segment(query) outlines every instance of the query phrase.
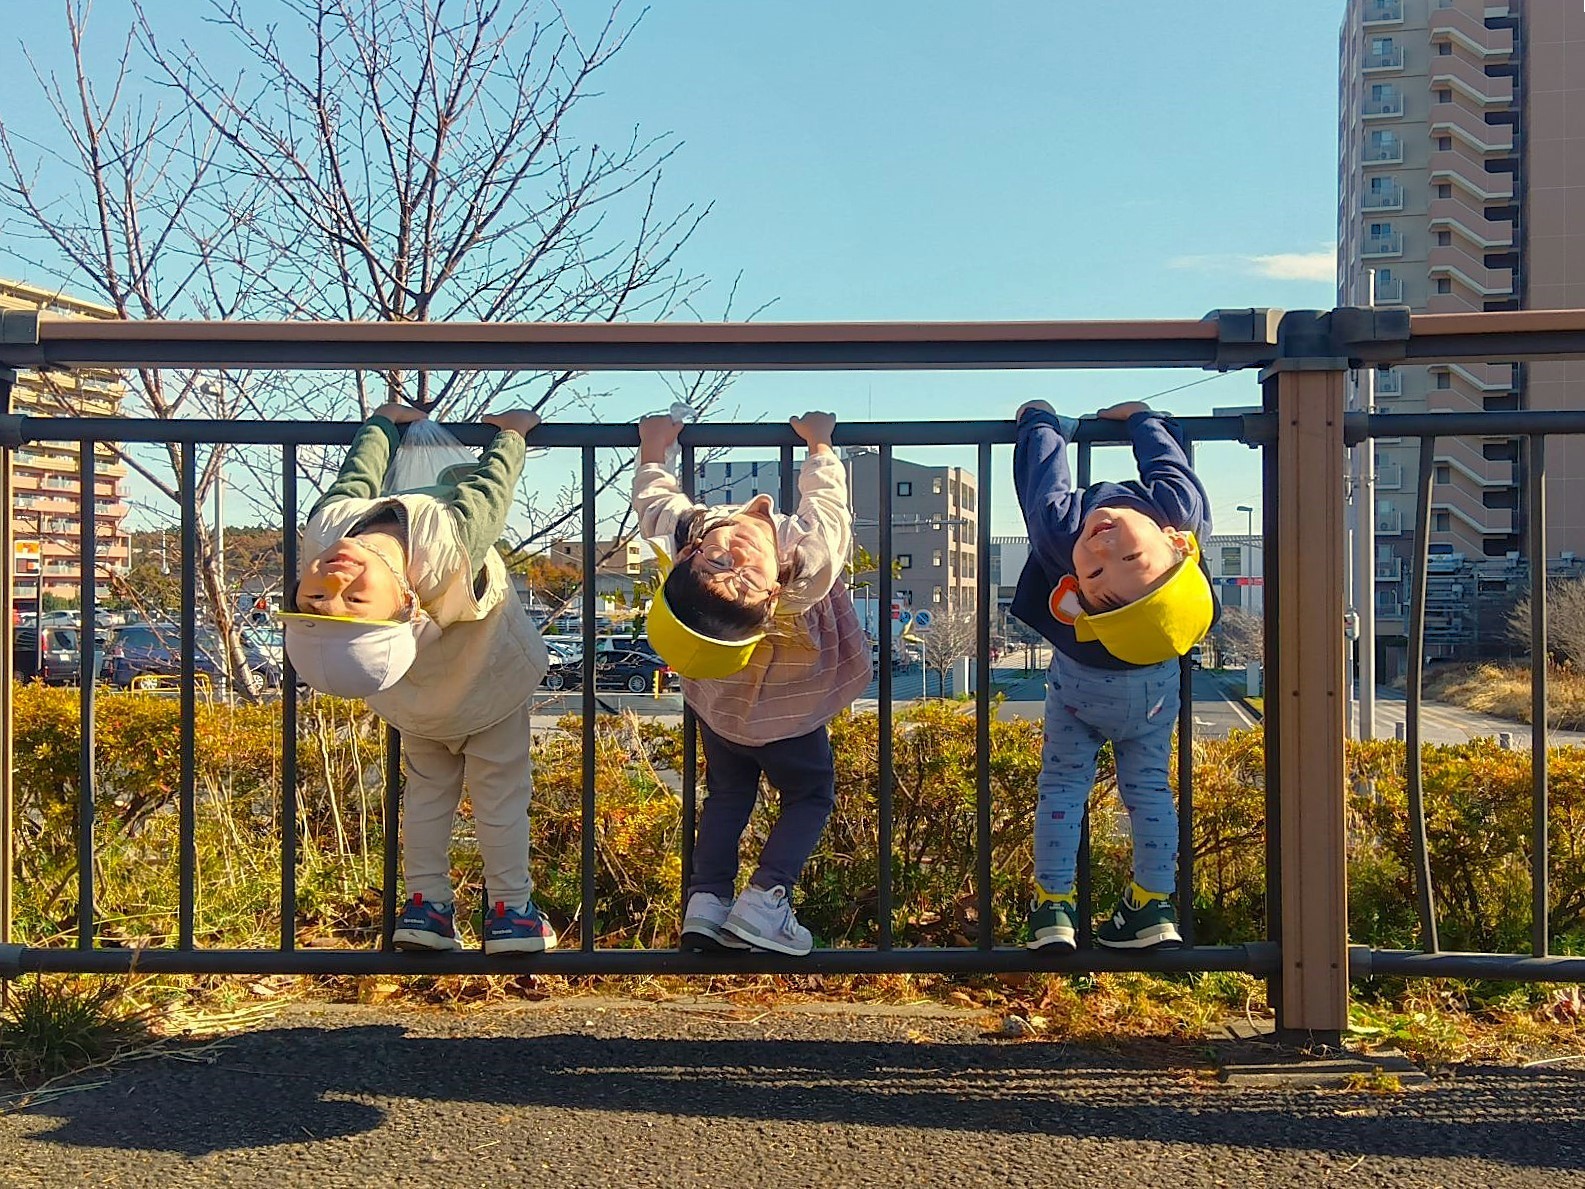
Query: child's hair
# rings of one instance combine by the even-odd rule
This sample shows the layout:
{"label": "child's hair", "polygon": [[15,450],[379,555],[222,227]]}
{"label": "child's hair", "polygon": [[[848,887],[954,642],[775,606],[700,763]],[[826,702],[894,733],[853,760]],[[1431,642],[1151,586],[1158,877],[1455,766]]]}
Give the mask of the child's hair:
{"label": "child's hair", "polygon": [[[705,567],[695,567],[696,554],[677,563],[668,573],[662,588],[666,602],[680,623],[698,633],[716,639],[731,642],[741,641],[765,632],[773,619],[778,600],[774,596],[752,603],[748,593],[739,588],[735,595],[725,595],[709,585],[709,573]],[[678,551],[697,544],[711,531],[724,523],[724,518],[710,516],[707,510],[701,509],[677,525],[676,536]],[[795,558],[779,562],[778,583],[785,588],[797,576],[798,564]]]}

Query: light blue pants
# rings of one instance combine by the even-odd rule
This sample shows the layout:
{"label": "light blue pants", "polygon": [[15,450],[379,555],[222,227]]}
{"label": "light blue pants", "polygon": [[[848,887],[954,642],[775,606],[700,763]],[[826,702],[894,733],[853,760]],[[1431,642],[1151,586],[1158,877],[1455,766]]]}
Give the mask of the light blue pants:
{"label": "light blue pants", "polygon": [[1120,794],[1130,818],[1133,847],[1133,879],[1145,889],[1166,893],[1175,887],[1179,823],[1168,776],[1171,741],[1180,705],[1180,668],[1177,661],[1128,670],[1109,670],[1083,665],[1055,649],[1048,676],[1042,760],[1034,832],[1034,866],[1037,883],[1050,894],[1064,894],[1075,886],[1076,862],[1084,810],[1095,781],[1098,749],[1106,739],[1112,741]]}

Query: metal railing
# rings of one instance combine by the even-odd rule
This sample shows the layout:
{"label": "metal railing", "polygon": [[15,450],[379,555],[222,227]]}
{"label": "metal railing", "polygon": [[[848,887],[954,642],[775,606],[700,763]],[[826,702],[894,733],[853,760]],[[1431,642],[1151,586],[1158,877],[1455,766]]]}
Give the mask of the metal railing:
{"label": "metal railing", "polygon": [[[1404,191],[1400,184],[1393,182],[1382,186],[1370,188],[1365,191],[1362,198],[1362,210],[1367,211],[1392,210],[1401,210],[1404,204]],[[1389,299],[1382,294],[1380,281],[1378,284],[1377,300],[1384,302],[1397,299]]]}
{"label": "metal railing", "polygon": [[1402,237],[1400,232],[1366,237],[1361,246],[1362,257],[1393,256],[1402,255]]}
{"label": "metal railing", "polygon": [[1378,164],[1399,163],[1403,162],[1403,142],[1395,138],[1389,141],[1366,144],[1362,150],[1362,161],[1366,164]]}
{"label": "metal railing", "polygon": [[[0,317],[0,364],[16,366],[426,367],[645,370],[1151,366],[1262,370],[1261,412],[1184,421],[1191,442],[1240,441],[1261,451],[1266,557],[1266,807],[1267,937],[1232,946],[1196,945],[1192,889],[1194,797],[1191,746],[1178,749],[1182,837],[1179,892],[1186,946],[1145,953],[1084,948],[1065,956],[998,945],[992,927],[989,773],[992,483],[980,482],[976,498],[975,891],[980,929],[972,947],[898,947],[892,934],[892,641],[881,632],[878,777],[880,938],[874,948],[822,949],[805,959],[597,947],[593,924],[595,672],[584,668],[580,934],[576,947],[533,958],[533,970],[562,973],[877,972],[1059,970],[1244,970],[1268,979],[1280,1029],[1334,1038],[1346,1023],[1348,978],[1380,973],[1585,980],[1585,959],[1550,955],[1541,911],[1531,955],[1441,952],[1425,859],[1423,795],[1413,804],[1425,945],[1421,951],[1372,951],[1347,943],[1343,745],[1343,450],[1367,437],[1487,436],[1493,414],[1344,415],[1348,368],[1434,361],[1585,357],[1585,310],[1416,316],[1397,310],[1233,311],[1189,322],[953,324],[513,325],[106,323]],[[30,441],[175,443],[181,484],[182,632],[179,829],[179,927],[175,946],[134,950],[97,946],[93,891],[94,685],[82,686],[76,947],[3,947],[0,975],[31,970],[240,972],[508,972],[524,965],[475,953],[414,957],[391,949],[400,789],[395,732],[386,747],[384,941],[380,951],[306,950],[295,944],[295,833],[282,830],[280,946],[269,950],[207,950],[196,947],[194,684],[197,447],[207,443],[265,444],[280,450],[283,527],[293,530],[299,515],[296,451],[304,444],[346,445],[354,425],[0,417],[6,500],[11,499],[9,453]],[[879,447],[880,605],[891,602],[893,451],[902,447],[972,445],[981,477],[991,474],[994,448],[1014,441],[1014,425],[1000,421],[838,424],[836,444]],[[794,434],[785,426],[697,424],[682,433],[685,476],[699,447],[779,448],[784,504],[792,502]],[[585,493],[595,490],[595,450],[635,445],[633,425],[548,425],[536,430],[536,445],[578,451]],[[1499,432],[1532,439],[1532,506],[1541,506],[1544,435],[1585,433],[1585,413],[1503,413]],[[296,691],[289,678],[283,691],[281,822],[296,820]],[[588,498],[582,510],[585,656],[594,651],[595,510]],[[683,872],[691,859],[697,731],[683,723]],[[10,822],[13,742],[8,682],[0,722],[0,815]],[[1122,438],[1121,426],[1087,422],[1078,436],[1077,481],[1088,482],[1092,450]],[[1545,742],[1536,749],[1537,854],[1545,857]],[[0,591],[10,611],[12,522],[0,517]],[[97,452],[80,450],[80,490],[93,491]],[[1422,474],[1418,546],[1424,556],[1429,476]],[[80,542],[84,573],[92,572],[96,540],[88,530]],[[296,573],[295,532],[285,532],[284,571]],[[0,832],[0,875],[11,871],[9,827]],[[1538,864],[1535,904],[1545,908],[1545,861]],[[463,441],[481,445],[488,430],[459,426]],[[10,882],[3,883],[0,923],[10,924]],[[1183,742],[1192,739],[1191,697],[1184,698]],[[95,613],[92,583],[82,589],[84,621]],[[1537,585],[1538,629],[1544,630],[1544,583]],[[1544,712],[1544,672],[1535,703]]]}

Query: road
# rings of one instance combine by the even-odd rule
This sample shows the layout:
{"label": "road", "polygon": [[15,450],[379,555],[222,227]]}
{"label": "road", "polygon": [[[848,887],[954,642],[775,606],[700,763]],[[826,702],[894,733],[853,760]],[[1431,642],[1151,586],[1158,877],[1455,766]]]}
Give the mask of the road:
{"label": "road", "polygon": [[199,1185],[314,1189],[479,1186],[897,1186],[1273,1186],[1496,1187],[1577,1185],[1585,1174],[1585,1075],[1568,1063],[1527,1069],[1468,1067],[1407,1094],[1222,1085],[1210,1075],[1217,1044],[1161,1039],[1089,1049],[1063,1043],[990,1039],[994,1018],[927,1004],[910,1010],[814,1005],[648,1004],[587,998],[462,1011],[297,1004],[257,1032],[175,1044],[180,1059],[146,1060],[90,1077],[87,1086],[0,1116],[0,1180],[10,1189],[92,1186],[162,1189]]}
{"label": "road", "polygon": [[[1242,676],[1197,669],[1194,674],[1194,726],[1197,737],[1225,737],[1232,729],[1248,729],[1259,719],[1233,690]],[[1508,735],[1512,747],[1526,750],[1530,745],[1530,727],[1444,703],[1428,702],[1423,704],[1422,739],[1427,744],[1459,743],[1475,737]],[[1044,673],[1027,674],[1021,665],[993,668],[993,685],[1008,696],[998,712],[1000,718],[1038,718],[1043,714]],[[598,696],[602,712],[617,713],[625,709],[671,721],[680,721],[683,701],[677,692],[656,697],[601,690]],[[1392,738],[1405,721],[1405,703],[1403,693],[1382,688],[1377,692],[1377,737]],[[536,706],[535,728],[552,727],[559,716],[581,712],[581,694],[543,694]],[[907,702],[920,697],[921,673],[917,668],[893,676],[893,702]],[[1552,729],[1547,736],[1553,746],[1585,744],[1585,732]],[[856,710],[875,710],[879,684],[874,682],[855,703]],[[935,675],[930,675],[930,690],[936,692]]]}

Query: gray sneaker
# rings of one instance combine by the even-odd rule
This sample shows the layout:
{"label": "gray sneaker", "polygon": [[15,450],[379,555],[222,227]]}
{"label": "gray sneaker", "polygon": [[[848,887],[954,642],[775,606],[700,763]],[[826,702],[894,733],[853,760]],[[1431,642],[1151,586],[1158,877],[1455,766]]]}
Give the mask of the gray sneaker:
{"label": "gray sneaker", "polygon": [[681,949],[699,952],[714,952],[722,949],[747,950],[749,945],[723,929],[734,903],[708,892],[696,892],[689,897],[685,911],[680,942]]}
{"label": "gray sneaker", "polygon": [[804,956],[811,952],[813,945],[812,934],[797,922],[787,890],[783,885],[766,890],[751,885],[737,898],[723,927],[724,931],[757,948],[794,956]]}

